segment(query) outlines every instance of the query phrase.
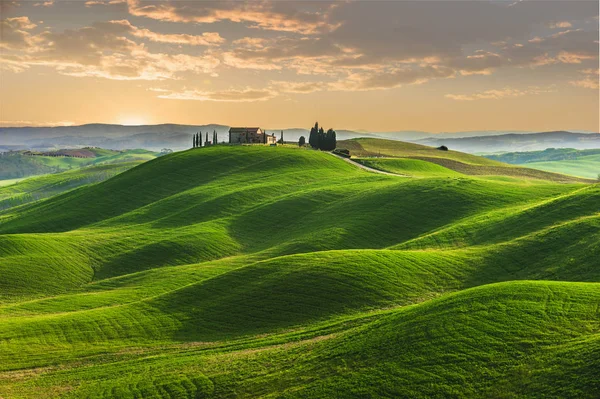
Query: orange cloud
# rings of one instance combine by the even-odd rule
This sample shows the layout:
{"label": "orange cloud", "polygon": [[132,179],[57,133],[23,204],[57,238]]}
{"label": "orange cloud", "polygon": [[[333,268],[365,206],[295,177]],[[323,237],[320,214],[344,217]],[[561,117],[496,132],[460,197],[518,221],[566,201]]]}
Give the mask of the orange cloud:
{"label": "orange cloud", "polygon": [[532,86],[524,89],[508,88],[487,90],[469,94],[446,94],[445,97],[453,100],[460,101],[490,100],[496,100],[514,97],[519,97],[527,95],[547,93],[553,91],[549,88],[544,89]]}
{"label": "orange cloud", "polygon": [[599,89],[600,87],[599,81],[600,77],[600,69],[587,69],[581,71],[585,77],[583,79],[575,80],[568,82],[572,85],[583,88],[592,89]]}
{"label": "orange cloud", "polygon": [[331,10],[337,7],[337,3],[323,2],[306,3],[305,6],[310,6],[311,10],[301,10],[292,2],[269,2],[261,1],[245,2],[225,0],[214,2],[177,2],[173,1],[153,2],[138,0],[127,0],[129,11],[131,15],[172,22],[178,22],[213,23],[226,20],[234,22],[243,22],[250,23],[252,27],[263,29],[308,34],[313,34],[332,30],[340,26],[329,24],[328,15]]}
{"label": "orange cloud", "polygon": [[218,34],[214,35],[210,33],[202,36],[156,34],[146,29],[139,29],[125,20],[119,21],[99,22],[87,27],[56,33],[45,31],[37,35],[32,35],[23,29],[31,29],[36,26],[25,17],[4,20],[10,40],[2,43],[8,48],[22,50],[17,53],[3,55],[3,59],[9,63],[7,69],[17,72],[21,71],[32,65],[43,65],[53,67],[61,74],[79,77],[99,77],[120,80],[153,80],[176,79],[179,73],[188,72],[216,74],[215,69],[220,63],[219,59],[209,54],[197,56],[182,54],[152,53],[144,46],[126,37],[126,35],[165,43],[213,45],[223,40]]}
{"label": "orange cloud", "polygon": [[19,17],[7,18],[0,20],[0,32],[2,32],[2,36],[0,42],[0,48],[11,49],[21,49],[31,45],[32,35],[29,31],[37,27],[37,25],[31,22],[29,18],[25,16]]}
{"label": "orange cloud", "polygon": [[[246,88],[241,90],[229,89],[231,90],[213,91],[189,90],[185,90],[181,92],[171,92],[168,94],[162,94],[157,97],[159,98],[177,100],[211,101],[226,102],[243,102],[264,101],[275,97],[276,93],[266,89],[262,90],[256,89]],[[155,89],[152,91],[164,92],[164,89]]]}

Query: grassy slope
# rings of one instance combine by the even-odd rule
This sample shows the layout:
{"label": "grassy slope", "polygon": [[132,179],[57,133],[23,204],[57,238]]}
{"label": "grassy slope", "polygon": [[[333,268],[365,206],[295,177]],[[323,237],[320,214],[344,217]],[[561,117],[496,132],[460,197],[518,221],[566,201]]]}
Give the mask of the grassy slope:
{"label": "grassy slope", "polygon": [[575,160],[581,157],[596,155],[600,155],[600,149],[594,149],[580,150],[569,148],[549,148],[542,151],[512,152],[499,154],[487,155],[484,157],[491,159],[512,164],[524,164],[532,162],[543,162],[569,160]]}
{"label": "grassy slope", "polygon": [[419,159],[403,158],[360,158],[355,160],[366,166],[383,171],[416,177],[423,177],[427,178],[438,177],[458,177],[463,174],[432,162],[424,161]]}
{"label": "grassy slope", "polygon": [[[535,179],[562,182],[586,182],[586,180],[578,177],[571,177],[556,173],[551,173],[529,168],[514,166],[486,158],[455,151],[442,151],[435,148],[421,145],[390,140],[368,139],[360,138],[339,142],[338,147],[349,149],[353,157],[388,157],[405,158],[436,164],[442,168],[435,171],[438,175],[448,175],[449,170],[467,175],[482,176],[507,176],[522,179]],[[419,177],[419,168],[424,172],[428,172],[425,166],[413,164],[399,164],[397,159],[388,160],[384,159],[372,160],[363,158],[362,163],[376,163],[377,167],[385,171],[401,174],[403,169],[408,168],[408,173]],[[430,165],[428,169],[434,168]]]}
{"label": "grassy slope", "polygon": [[552,172],[560,173],[592,179],[597,179],[600,174],[600,155],[589,155],[580,157],[574,160],[567,160],[543,162],[534,162],[526,164],[527,167]]}
{"label": "grassy slope", "polygon": [[456,397],[530,396],[593,397],[598,395],[599,314],[600,190],[596,185],[469,178],[423,161],[393,160],[398,168],[410,169],[420,180],[370,174],[329,155],[301,149],[258,147],[214,147],[178,153],[151,161],[104,182],[9,210],[0,221],[0,397],[232,397],[282,394],[292,397],[355,396]]}
{"label": "grassy slope", "polygon": [[600,149],[579,150],[566,148],[550,148],[543,151],[519,152],[485,156],[488,158],[513,164],[521,164],[527,167],[553,172],[562,173],[574,176],[596,179],[600,173]]}
{"label": "grassy slope", "polygon": [[150,151],[137,149],[133,150],[117,151],[102,149],[90,149],[97,156],[93,158],[60,157],[40,156],[27,156],[20,153],[7,153],[0,157],[0,179],[11,179],[43,174],[50,173],[58,173],[87,166],[105,164],[110,163],[133,162],[147,161],[155,158],[158,154]]}
{"label": "grassy slope", "polygon": [[0,186],[0,212],[12,207],[28,203],[59,194],[84,185],[103,181],[138,165],[144,161],[133,161],[131,162],[121,162],[81,168],[59,173],[27,178],[6,186]]}

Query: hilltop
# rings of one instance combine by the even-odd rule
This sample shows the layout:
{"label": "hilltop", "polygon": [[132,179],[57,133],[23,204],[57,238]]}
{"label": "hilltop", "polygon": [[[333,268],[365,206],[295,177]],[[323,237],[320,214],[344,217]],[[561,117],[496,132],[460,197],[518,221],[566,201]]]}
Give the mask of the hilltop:
{"label": "hilltop", "polygon": [[158,157],[103,181],[3,211],[0,220],[0,396],[22,398],[55,397],[183,397],[482,397],[597,397],[600,393],[598,380],[600,275],[600,186],[571,179],[557,181],[553,175],[471,175],[431,162],[430,158],[458,162],[494,172],[509,165],[472,155],[424,148],[418,145],[374,140],[352,140],[359,156],[382,152],[399,158],[369,158],[409,177],[371,173],[324,152],[288,146],[211,146]]}

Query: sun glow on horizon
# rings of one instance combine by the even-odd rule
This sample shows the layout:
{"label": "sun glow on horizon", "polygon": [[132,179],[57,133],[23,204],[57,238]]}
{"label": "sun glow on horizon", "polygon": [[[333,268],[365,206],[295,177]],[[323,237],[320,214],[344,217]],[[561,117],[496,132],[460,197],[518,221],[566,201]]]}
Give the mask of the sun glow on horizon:
{"label": "sun glow on horizon", "polygon": [[128,126],[136,126],[145,125],[149,124],[148,119],[142,116],[136,115],[130,115],[126,116],[120,117],[117,123],[121,125]]}

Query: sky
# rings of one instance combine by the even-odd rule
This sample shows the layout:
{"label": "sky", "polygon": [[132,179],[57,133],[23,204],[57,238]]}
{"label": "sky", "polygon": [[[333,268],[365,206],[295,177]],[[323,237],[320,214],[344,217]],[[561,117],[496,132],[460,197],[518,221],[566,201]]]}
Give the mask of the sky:
{"label": "sky", "polygon": [[317,120],[326,127],[372,131],[415,130],[433,132],[484,130],[512,130],[535,131],[568,130],[599,131],[598,1],[511,0],[439,1],[257,1],[29,0],[0,0],[0,126],[38,126],[110,123],[131,125],[169,123],[192,124],[214,123],[271,128],[309,127]]}

